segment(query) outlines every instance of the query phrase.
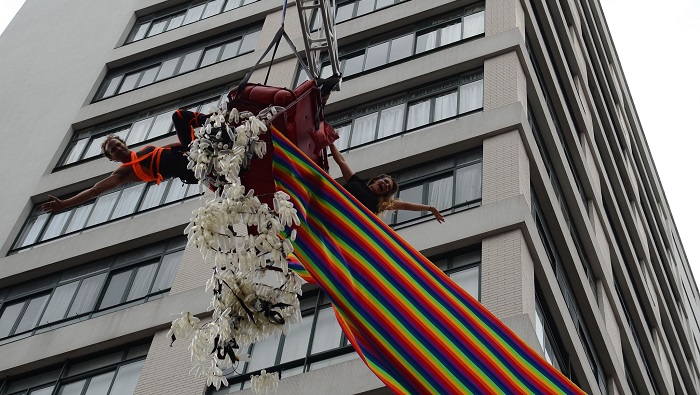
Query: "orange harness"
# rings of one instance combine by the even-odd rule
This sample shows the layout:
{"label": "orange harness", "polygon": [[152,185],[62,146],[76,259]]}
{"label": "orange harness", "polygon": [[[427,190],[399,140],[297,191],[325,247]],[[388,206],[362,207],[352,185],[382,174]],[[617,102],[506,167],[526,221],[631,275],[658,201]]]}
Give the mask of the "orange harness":
{"label": "orange harness", "polygon": [[[123,164],[120,166],[131,166],[138,178],[145,182],[149,182],[154,181],[158,184],[164,180],[162,176],[159,172],[159,169],[161,157],[163,151],[170,148],[155,147],[152,151],[140,157],[138,156],[136,152],[131,151],[131,161]],[[148,158],[151,158],[150,168],[144,169],[139,163]],[[148,146],[143,149],[150,147],[152,146]]]}
{"label": "orange harness", "polygon": [[[193,119],[189,121],[190,125],[190,137],[191,141],[195,141],[195,135],[194,128],[197,127],[201,126],[198,121],[198,117],[201,113],[195,111],[194,113],[193,111],[194,117]],[[180,109],[179,109],[175,111],[175,112],[180,119],[184,119],[180,111]]]}

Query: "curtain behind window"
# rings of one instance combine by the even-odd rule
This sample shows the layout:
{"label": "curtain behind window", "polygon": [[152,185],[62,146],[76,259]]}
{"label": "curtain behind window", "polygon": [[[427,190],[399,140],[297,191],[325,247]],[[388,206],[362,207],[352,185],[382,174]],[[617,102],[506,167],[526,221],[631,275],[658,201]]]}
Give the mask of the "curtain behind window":
{"label": "curtain behind window", "polygon": [[399,104],[401,105],[382,110],[380,120],[378,138],[389,136],[401,132],[403,128],[403,124],[405,109],[405,104]]}

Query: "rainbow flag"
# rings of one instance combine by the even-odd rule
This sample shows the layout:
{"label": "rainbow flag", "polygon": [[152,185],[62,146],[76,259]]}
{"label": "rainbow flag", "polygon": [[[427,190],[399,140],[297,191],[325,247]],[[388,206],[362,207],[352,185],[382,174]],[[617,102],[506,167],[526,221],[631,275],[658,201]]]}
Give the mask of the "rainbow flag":
{"label": "rainbow flag", "polygon": [[277,189],[289,194],[298,211],[301,222],[294,245],[296,256],[306,272],[333,302],[340,325],[365,363],[395,394],[584,394],[581,390],[530,348],[499,320],[347,192],[278,131],[273,129],[273,175]]}

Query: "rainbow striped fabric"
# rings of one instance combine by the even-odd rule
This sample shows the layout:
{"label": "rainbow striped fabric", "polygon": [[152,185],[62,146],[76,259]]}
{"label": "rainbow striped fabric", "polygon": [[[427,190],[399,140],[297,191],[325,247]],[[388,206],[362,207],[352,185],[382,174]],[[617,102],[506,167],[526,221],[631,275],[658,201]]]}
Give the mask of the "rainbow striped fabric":
{"label": "rainbow striped fabric", "polygon": [[297,230],[295,255],[308,273],[333,302],[339,322],[366,365],[396,394],[580,394],[584,393],[529,347],[494,316],[348,193],[279,132],[271,130],[274,147],[273,174],[277,188],[289,194],[298,211],[302,224]]}

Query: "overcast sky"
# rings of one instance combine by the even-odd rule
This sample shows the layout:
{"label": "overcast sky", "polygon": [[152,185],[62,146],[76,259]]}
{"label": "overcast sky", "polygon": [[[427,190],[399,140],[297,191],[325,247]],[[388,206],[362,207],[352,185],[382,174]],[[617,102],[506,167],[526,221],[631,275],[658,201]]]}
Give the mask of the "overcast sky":
{"label": "overcast sky", "polygon": [[[700,278],[700,203],[698,195],[700,180],[697,161],[700,157],[700,128],[698,120],[691,119],[700,114],[700,22],[700,0],[671,0],[662,4],[657,1],[645,0],[600,0],[639,116],[687,255],[696,279]],[[25,0],[4,0],[0,11],[0,32],[2,32]]]}

